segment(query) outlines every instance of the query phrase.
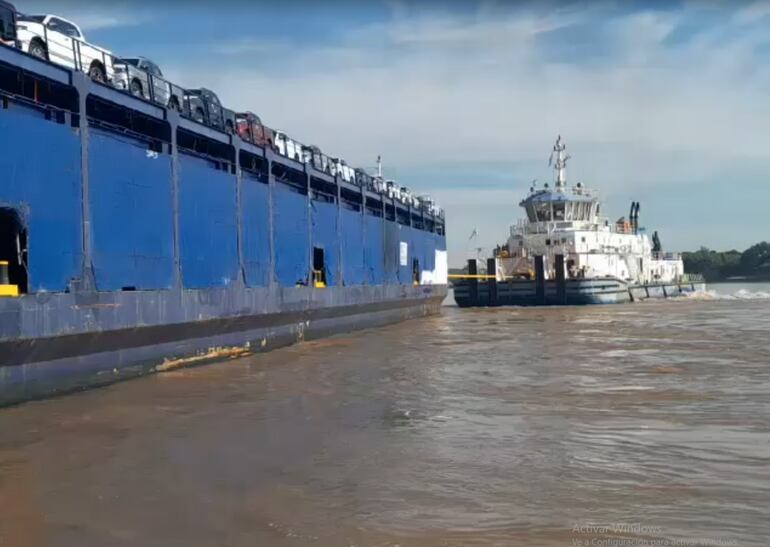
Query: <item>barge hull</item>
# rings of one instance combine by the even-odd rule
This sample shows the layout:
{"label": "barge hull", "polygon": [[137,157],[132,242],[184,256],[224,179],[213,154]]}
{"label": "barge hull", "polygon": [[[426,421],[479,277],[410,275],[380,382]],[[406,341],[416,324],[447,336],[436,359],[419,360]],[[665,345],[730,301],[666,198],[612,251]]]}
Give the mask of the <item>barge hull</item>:
{"label": "barge hull", "polygon": [[448,288],[444,213],[386,196],[374,186],[317,169],[317,165],[285,156],[269,146],[258,146],[191,120],[188,112],[178,112],[89,80],[86,76],[0,45],[0,171],[8,176],[0,177],[0,261],[8,262],[8,282],[21,296],[0,298],[0,405],[106,384],[152,372],[262,351],[302,340],[391,323],[437,312]]}
{"label": "barge hull", "polygon": [[[299,288],[287,292],[298,294],[284,296],[304,298],[304,305],[291,311],[278,311],[279,305],[270,306],[276,311],[214,317],[204,320],[95,330],[59,336],[0,340],[0,405],[7,405],[107,384],[155,372],[210,362],[270,350],[297,342],[361,329],[370,328],[437,313],[447,290],[440,287],[380,287],[330,289],[314,304],[311,299],[318,290]],[[157,294],[136,295],[135,302],[157,308]],[[57,308],[70,308],[68,299],[62,297],[59,302],[48,302],[47,307],[54,315]],[[329,300],[360,302],[330,305]],[[111,309],[92,304],[91,309]],[[2,321],[4,328],[9,328],[10,322]],[[105,325],[118,325],[103,319]],[[6,308],[4,318],[11,316]]]}

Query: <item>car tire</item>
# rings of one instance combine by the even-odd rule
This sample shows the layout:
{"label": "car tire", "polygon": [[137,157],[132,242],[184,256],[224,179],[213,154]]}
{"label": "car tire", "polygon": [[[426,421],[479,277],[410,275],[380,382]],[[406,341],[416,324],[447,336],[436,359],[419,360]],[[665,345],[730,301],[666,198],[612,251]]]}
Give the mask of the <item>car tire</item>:
{"label": "car tire", "polygon": [[106,83],[106,74],[104,69],[100,63],[95,62],[91,64],[88,73],[89,77],[94,81],[102,83]]}
{"label": "car tire", "polygon": [[193,119],[198,122],[200,123],[204,123],[205,121],[205,115],[203,109],[199,107],[197,107],[194,112],[194,114]]}
{"label": "car tire", "polygon": [[179,112],[181,111],[178,99],[174,96],[172,96],[169,102],[168,107],[169,109],[174,111]]}
{"label": "car tire", "polygon": [[225,124],[225,132],[230,135],[234,134],[235,133],[233,124],[229,119]]}
{"label": "car tire", "polygon": [[48,60],[48,54],[46,49],[43,43],[38,40],[33,40],[29,46],[28,53],[33,56],[44,60]]}
{"label": "car tire", "polygon": [[129,88],[130,93],[135,96],[140,97],[144,97],[143,87],[141,82],[137,79],[133,79],[130,83]]}

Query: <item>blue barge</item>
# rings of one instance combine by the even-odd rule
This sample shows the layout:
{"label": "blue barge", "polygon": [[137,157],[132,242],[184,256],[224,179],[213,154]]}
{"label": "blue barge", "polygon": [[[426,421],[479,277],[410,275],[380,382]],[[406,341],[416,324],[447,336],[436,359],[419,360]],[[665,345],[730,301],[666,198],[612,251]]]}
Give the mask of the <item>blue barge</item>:
{"label": "blue barge", "polygon": [[10,47],[0,47],[0,261],[7,260],[6,286],[17,286],[20,295],[0,296],[0,405],[109,383],[164,369],[274,348],[301,340],[437,313],[448,289],[444,215],[406,204],[289,158],[184,118],[178,113],[89,80],[87,75],[44,62]]}

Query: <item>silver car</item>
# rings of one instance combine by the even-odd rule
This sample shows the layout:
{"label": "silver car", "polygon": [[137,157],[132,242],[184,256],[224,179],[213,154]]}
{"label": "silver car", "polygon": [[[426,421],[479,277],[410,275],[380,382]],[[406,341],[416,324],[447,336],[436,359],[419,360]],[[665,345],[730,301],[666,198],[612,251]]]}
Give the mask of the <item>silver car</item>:
{"label": "silver car", "polygon": [[133,95],[179,111],[183,98],[183,92],[181,88],[174,86],[164,79],[161,69],[153,62],[143,57],[129,57],[116,59],[113,65],[114,69],[114,77],[113,82],[115,87],[129,92]]}

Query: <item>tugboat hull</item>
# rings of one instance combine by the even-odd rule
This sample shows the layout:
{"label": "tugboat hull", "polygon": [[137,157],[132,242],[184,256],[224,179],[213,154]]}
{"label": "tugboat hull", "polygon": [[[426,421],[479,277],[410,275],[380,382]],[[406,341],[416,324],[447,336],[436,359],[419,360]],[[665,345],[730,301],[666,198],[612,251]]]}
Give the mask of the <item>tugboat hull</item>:
{"label": "tugboat hull", "polygon": [[611,304],[626,303],[656,298],[671,298],[705,291],[705,283],[675,283],[640,285],[630,285],[621,280],[612,278],[570,279],[564,281],[564,287],[561,291],[558,282],[554,280],[546,280],[541,293],[535,280],[518,279],[499,282],[493,279],[481,281],[473,279],[454,282],[454,297],[458,306],[463,307],[575,305]]}

